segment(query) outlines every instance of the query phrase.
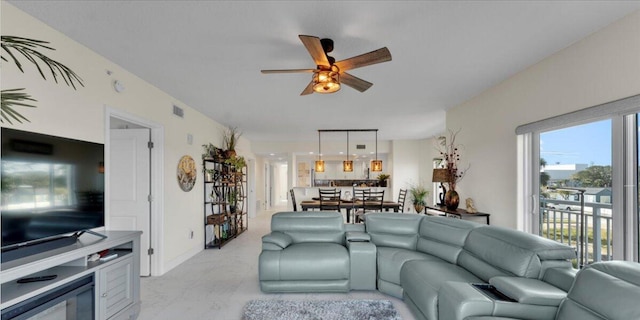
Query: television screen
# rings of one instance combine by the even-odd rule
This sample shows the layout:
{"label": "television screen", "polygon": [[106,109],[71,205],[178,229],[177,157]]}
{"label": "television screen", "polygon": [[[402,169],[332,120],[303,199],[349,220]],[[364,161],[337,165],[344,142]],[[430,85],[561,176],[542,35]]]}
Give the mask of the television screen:
{"label": "television screen", "polygon": [[1,136],[1,188],[0,213],[2,232],[1,246],[4,249],[20,246],[30,242],[104,226],[104,144],[89,142],[52,136],[2,127]]}

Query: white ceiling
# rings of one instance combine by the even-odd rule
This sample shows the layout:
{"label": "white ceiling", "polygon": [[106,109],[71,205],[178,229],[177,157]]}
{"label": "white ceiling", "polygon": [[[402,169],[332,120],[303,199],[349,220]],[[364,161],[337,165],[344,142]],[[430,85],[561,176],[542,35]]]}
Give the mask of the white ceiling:
{"label": "white ceiling", "polygon": [[[317,141],[317,129],[379,128],[379,140],[426,138],[443,131],[445,122],[445,110],[461,103],[639,8],[639,1],[297,1],[10,1],[14,5],[109,59],[164,91],[225,125],[237,126],[250,141]],[[393,55],[393,61],[349,71],[354,75],[374,83],[368,91],[360,93],[346,86],[336,94],[299,96],[310,79],[310,74],[260,74],[262,69],[315,68],[313,61],[298,38],[299,33],[331,38],[336,43],[332,56],[339,60],[387,46]]]}

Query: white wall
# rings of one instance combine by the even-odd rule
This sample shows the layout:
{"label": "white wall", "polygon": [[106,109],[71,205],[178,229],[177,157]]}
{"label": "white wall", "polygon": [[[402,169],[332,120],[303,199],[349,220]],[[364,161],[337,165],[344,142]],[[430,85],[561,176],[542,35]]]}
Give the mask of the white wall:
{"label": "white wall", "polygon": [[528,68],[509,79],[461,105],[455,107],[447,112],[447,128],[455,130],[462,128],[457,140],[466,146],[463,160],[469,161],[472,167],[458,188],[461,198],[472,197],[479,211],[491,213],[491,223],[515,228],[517,224],[516,189],[517,157],[515,128],[519,125],[539,120],[635,95],[640,94],[640,10],[628,16]]}
{"label": "white wall", "polygon": [[[12,35],[49,41],[55,51],[45,53],[50,57],[68,66],[84,80],[85,87],[81,87],[76,91],[63,84],[56,84],[47,73],[48,80],[43,80],[35,68],[25,62],[25,73],[21,73],[11,62],[2,62],[2,89],[17,88],[27,88],[27,92],[38,100],[36,109],[23,108],[19,110],[32,122],[14,125],[2,124],[18,129],[103,143],[105,138],[105,105],[163,125],[165,134],[164,175],[165,189],[163,195],[156,195],[158,200],[164,202],[164,240],[163,265],[169,268],[180,263],[199,251],[203,246],[202,206],[203,196],[202,183],[197,183],[192,192],[182,192],[176,181],[176,166],[182,155],[191,155],[199,164],[202,151],[201,145],[210,142],[221,146],[221,125],[85,47],[3,1],[1,5],[1,29],[3,35]],[[252,158],[250,142],[242,138],[237,149],[239,154]],[[171,113],[173,103],[185,109],[184,119],[175,116]],[[126,86],[125,92],[116,93],[111,84],[116,78]],[[187,134],[193,134],[193,145],[187,144]],[[188,239],[188,230],[195,230],[195,239]],[[110,77],[105,70],[114,72]],[[199,174],[199,182],[203,177]]]}

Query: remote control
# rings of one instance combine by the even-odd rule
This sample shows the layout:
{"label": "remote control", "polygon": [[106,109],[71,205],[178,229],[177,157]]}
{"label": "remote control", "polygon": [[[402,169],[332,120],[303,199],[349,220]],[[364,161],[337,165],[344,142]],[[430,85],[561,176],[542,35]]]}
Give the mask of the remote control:
{"label": "remote control", "polygon": [[118,254],[114,254],[116,253],[112,254],[111,254],[103,257],[99,259],[100,261],[104,262],[114,259],[118,257]]}
{"label": "remote control", "polygon": [[41,276],[22,278],[16,281],[19,283],[27,283],[32,282],[45,281],[52,280],[58,277],[56,276],[58,275],[44,275],[46,276]]}

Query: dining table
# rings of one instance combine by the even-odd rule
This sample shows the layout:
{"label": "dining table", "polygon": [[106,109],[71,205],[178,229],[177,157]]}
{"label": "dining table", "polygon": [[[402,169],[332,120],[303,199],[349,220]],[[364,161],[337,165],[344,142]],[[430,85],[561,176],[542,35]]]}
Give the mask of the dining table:
{"label": "dining table", "polygon": [[[340,200],[340,209],[344,209],[346,212],[346,220],[349,224],[351,220],[351,213],[354,208],[357,209],[361,206],[361,202],[357,200]],[[320,209],[320,201],[315,199],[310,200],[303,200],[300,204],[302,208],[302,211],[307,211],[310,209]],[[400,203],[393,201],[383,201],[382,206],[383,210],[388,211],[393,210],[394,212],[398,212],[400,207]]]}

